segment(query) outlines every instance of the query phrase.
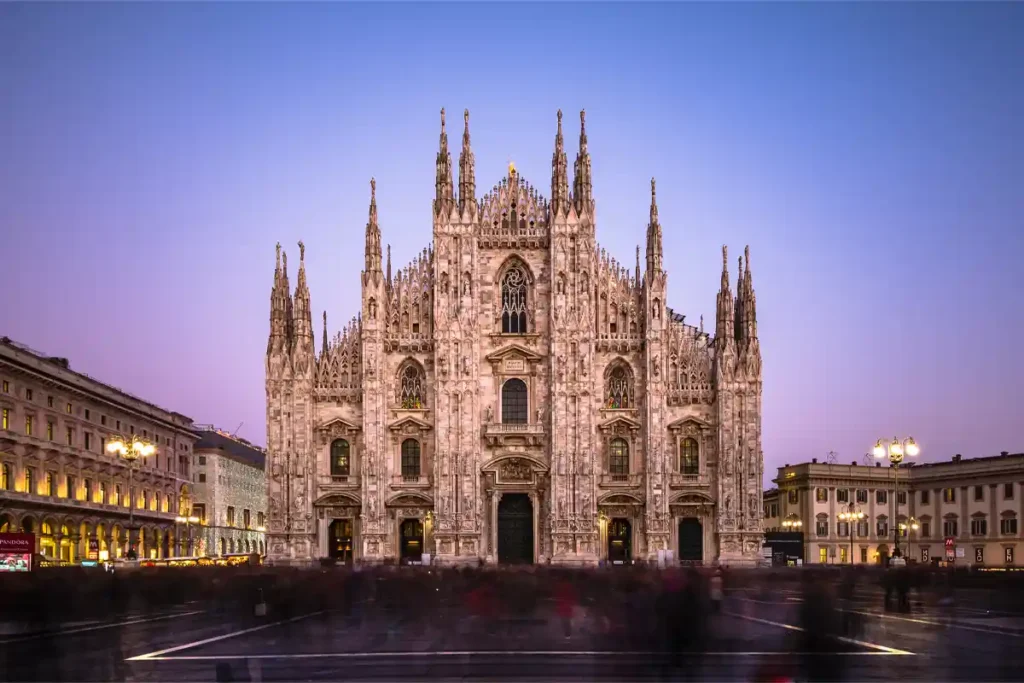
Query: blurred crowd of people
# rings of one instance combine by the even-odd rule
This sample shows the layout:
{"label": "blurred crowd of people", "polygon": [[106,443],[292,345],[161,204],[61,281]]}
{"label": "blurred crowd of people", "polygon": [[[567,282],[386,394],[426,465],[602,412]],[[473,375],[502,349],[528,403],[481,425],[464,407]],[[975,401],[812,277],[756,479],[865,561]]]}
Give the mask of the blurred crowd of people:
{"label": "blurred crowd of people", "polygon": [[[200,610],[211,622],[237,629],[319,613],[325,621],[317,647],[326,651],[341,648],[388,651],[455,642],[464,650],[516,650],[553,649],[652,654],[640,665],[634,657],[608,664],[623,667],[622,677],[633,678],[644,665],[650,674],[700,680],[707,653],[765,649],[765,643],[747,643],[734,626],[752,604],[771,605],[785,593],[803,598],[780,608],[778,619],[797,619],[798,629],[771,629],[778,639],[772,646],[803,655],[790,658],[770,658],[743,677],[760,680],[837,680],[843,677],[844,658],[813,656],[834,651],[841,644],[864,638],[866,609],[905,612],[951,604],[955,588],[968,580],[956,573],[909,567],[882,571],[864,569],[732,570],[725,568],[669,568],[642,567],[585,569],[534,566],[517,568],[383,567],[297,569],[258,567],[145,568],[111,572],[72,569],[41,570],[30,574],[5,576],[0,586],[9,643],[87,620],[127,620],[175,611]],[[990,592],[1002,606],[1024,611],[1024,595],[1013,576],[1002,579],[1015,588]],[[124,677],[123,642],[110,643],[109,671],[97,678]],[[5,666],[12,662],[9,645],[2,647]],[[115,639],[120,629],[101,632]]]}

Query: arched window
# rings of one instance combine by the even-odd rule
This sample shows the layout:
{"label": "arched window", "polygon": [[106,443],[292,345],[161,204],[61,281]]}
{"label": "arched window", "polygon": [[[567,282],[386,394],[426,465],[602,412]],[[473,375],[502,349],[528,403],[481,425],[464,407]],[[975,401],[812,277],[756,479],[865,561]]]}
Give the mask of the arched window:
{"label": "arched window", "polygon": [[401,466],[403,478],[414,478],[418,479],[420,475],[420,445],[418,441],[414,439],[407,439],[403,441],[401,448]]}
{"label": "arched window", "polygon": [[343,439],[336,439],[331,443],[330,454],[330,468],[331,476],[349,476],[350,472],[350,447],[348,441]]}
{"label": "arched window", "polygon": [[607,376],[606,397],[606,408],[617,409],[635,408],[633,400],[633,387],[631,375],[628,368],[623,364],[619,363],[613,367]]}
{"label": "arched window", "polygon": [[623,439],[617,438],[611,441],[610,446],[609,473],[614,477],[626,477],[629,473],[629,448],[627,442]]}
{"label": "arched window", "polygon": [[11,467],[6,463],[2,463],[2,473],[0,473],[0,489],[5,490],[10,490],[11,486]]}
{"label": "arched window", "polygon": [[527,330],[527,281],[524,271],[518,267],[514,266],[507,271],[502,280],[501,290],[502,294],[502,333],[509,334],[525,334]]}
{"label": "arched window", "polygon": [[400,404],[403,409],[422,409],[424,405],[423,376],[418,366],[411,362],[406,365],[402,371],[400,379],[400,391],[399,400]]}
{"label": "arched window", "polygon": [[683,440],[680,446],[680,473],[688,475],[695,475],[699,474],[699,448],[695,439],[687,437]]}
{"label": "arched window", "polygon": [[502,424],[524,424],[528,422],[528,405],[526,384],[518,378],[513,378],[506,381],[502,387]]}

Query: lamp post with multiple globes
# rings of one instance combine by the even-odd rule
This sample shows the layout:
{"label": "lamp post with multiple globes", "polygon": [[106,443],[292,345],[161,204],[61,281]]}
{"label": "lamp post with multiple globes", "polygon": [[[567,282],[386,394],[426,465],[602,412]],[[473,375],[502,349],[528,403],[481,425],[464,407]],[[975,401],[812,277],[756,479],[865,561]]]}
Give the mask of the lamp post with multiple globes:
{"label": "lamp post with multiple globes", "polygon": [[[920,449],[912,437],[908,437],[902,441],[894,437],[891,443],[883,443],[882,439],[878,440],[873,450],[875,458],[888,458],[894,470],[894,478],[895,498],[893,506],[894,514],[894,549],[893,556],[894,560],[901,557],[899,545],[900,527],[898,520],[899,515],[898,511],[899,501],[898,476],[899,468],[903,461],[905,456],[913,457],[919,455]],[[896,563],[901,564],[902,560]]]}
{"label": "lamp post with multiple globes", "polygon": [[854,562],[854,525],[864,519],[865,515],[862,511],[858,510],[854,502],[850,502],[847,511],[841,512],[838,516],[840,520],[848,523],[850,544],[850,560],[851,566]]}
{"label": "lamp post with multiple globes", "polygon": [[133,487],[133,473],[138,460],[152,455],[156,453],[156,446],[147,440],[139,438],[136,434],[129,438],[123,437],[114,437],[106,446],[106,451],[127,461],[129,465],[129,495],[130,499],[129,512],[129,526],[128,530],[129,542],[128,559],[136,559],[134,526],[134,511],[136,503],[135,493]]}

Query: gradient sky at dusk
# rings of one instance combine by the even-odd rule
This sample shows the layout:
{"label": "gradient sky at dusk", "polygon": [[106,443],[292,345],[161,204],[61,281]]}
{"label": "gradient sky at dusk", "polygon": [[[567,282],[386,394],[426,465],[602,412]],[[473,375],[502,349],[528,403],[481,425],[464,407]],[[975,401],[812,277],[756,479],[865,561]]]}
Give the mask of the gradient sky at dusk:
{"label": "gradient sky at dusk", "polygon": [[750,244],[764,363],[764,452],[769,479],[775,467],[838,451],[841,463],[859,459],[879,436],[914,435],[928,460],[1023,450],[1024,322],[1024,3],[555,5],[131,4],[0,4],[0,8],[0,290],[0,333],[54,355],[68,356],[73,367],[195,418],[265,443],[264,364],[275,241],[297,261],[297,240],[304,239],[318,345],[321,310],[327,309],[332,334],[357,311],[370,176],[376,176],[382,233],[399,268],[429,243],[439,108],[448,107],[458,148],[462,108],[470,108],[479,195],[499,180],[511,158],[523,176],[548,194],[556,109],[565,110],[570,163],[575,156],[579,108],[586,108],[601,245],[629,265],[646,231],[650,177],[656,175],[672,307],[712,329],[722,243],[730,245],[732,277],[743,244]]}

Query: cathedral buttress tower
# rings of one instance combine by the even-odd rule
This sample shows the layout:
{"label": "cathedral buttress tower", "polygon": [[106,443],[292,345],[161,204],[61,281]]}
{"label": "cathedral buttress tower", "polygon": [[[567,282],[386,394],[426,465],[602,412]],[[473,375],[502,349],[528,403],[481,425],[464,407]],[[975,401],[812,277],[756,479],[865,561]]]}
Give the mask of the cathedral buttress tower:
{"label": "cathedral buttress tower", "polygon": [[663,270],[663,237],[657,208],[655,179],[652,177],[650,214],[646,240],[646,268],[643,291],[645,330],[644,375],[646,387],[643,411],[644,448],[646,456],[646,498],[648,502],[645,518],[647,555],[656,560],[658,550],[668,550],[670,543],[668,488],[669,455],[667,437],[665,368],[666,308],[667,273]]}
{"label": "cathedral buttress tower", "polygon": [[383,504],[387,494],[386,431],[387,422],[386,399],[383,376],[385,370],[383,344],[385,322],[387,318],[387,285],[381,267],[381,233],[378,221],[375,179],[371,179],[371,195],[368,220],[365,233],[365,265],[362,274],[362,327],[363,427],[363,472],[361,484],[363,499],[368,503],[362,507],[361,517],[363,556],[372,562],[385,556],[388,535],[386,511]]}

